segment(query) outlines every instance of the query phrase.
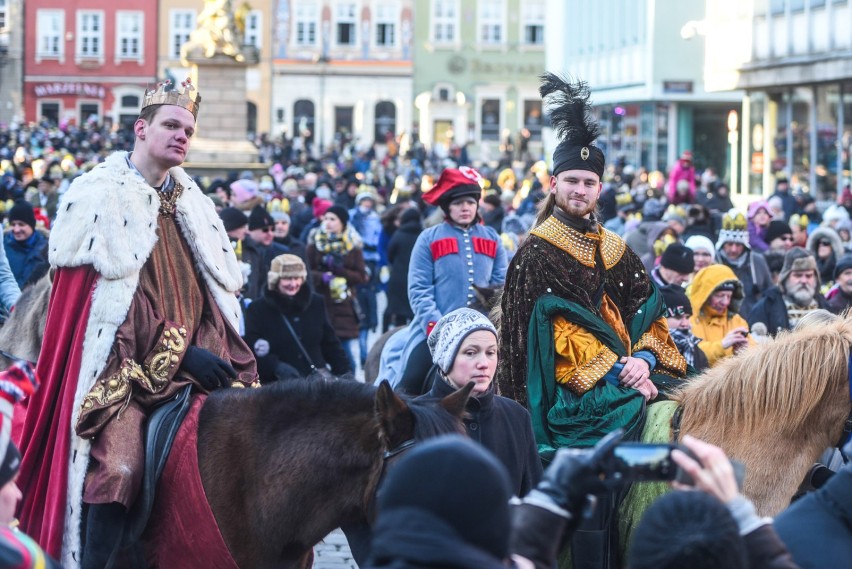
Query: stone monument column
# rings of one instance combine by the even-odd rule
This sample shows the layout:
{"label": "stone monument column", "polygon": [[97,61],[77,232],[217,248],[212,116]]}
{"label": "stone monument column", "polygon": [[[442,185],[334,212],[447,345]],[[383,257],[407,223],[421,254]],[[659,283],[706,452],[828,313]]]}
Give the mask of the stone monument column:
{"label": "stone monument column", "polygon": [[193,83],[203,94],[203,104],[199,113],[196,129],[186,161],[186,168],[196,168],[228,170],[243,169],[258,162],[259,153],[254,145],[247,140],[247,125],[246,70],[248,66],[258,64],[258,53],[255,47],[243,45],[242,31],[244,24],[234,13],[230,0],[205,0],[205,7],[198,19],[198,26],[181,50],[183,64],[191,69],[190,74]]}

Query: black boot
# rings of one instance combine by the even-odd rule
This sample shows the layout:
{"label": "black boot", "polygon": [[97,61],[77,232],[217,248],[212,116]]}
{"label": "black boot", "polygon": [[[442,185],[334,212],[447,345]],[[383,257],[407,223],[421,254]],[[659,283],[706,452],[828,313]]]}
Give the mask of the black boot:
{"label": "black boot", "polygon": [[127,512],[123,505],[116,503],[89,505],[86,520],[86,538],[82,554],[81,569],[109,569],[113,564],[117,556],[113,554],[119,547],[127,516]]}

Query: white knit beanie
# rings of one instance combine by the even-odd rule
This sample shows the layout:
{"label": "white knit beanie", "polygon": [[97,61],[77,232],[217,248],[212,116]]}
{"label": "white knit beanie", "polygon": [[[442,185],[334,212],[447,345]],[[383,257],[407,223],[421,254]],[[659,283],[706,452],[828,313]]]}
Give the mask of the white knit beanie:
{"label": "white knit beanie", "polygon": [[475,310],[468,308],[461,308],[444,315],[437,323],[426,341],[432,355],[433,362],[445,373],[449,373],[462,342],[472,332],[480,330],[487,330],[493,333],[496,338],[497,330],[487,317]]}

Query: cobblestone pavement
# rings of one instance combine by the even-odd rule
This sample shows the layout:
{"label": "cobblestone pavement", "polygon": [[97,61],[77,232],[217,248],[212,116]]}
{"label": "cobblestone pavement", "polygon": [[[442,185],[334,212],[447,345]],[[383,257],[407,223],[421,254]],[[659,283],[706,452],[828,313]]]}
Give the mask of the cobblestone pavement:
{"label": "cobblestone pavement", "polygon": [[336,529],[321,542],[314,547],[314,569],[358,569],[358,566],[353,559],[345,536],[340,529]]}
{"label": "cobblestone pavement", "polygon": [[[352,556],[345,536],[340,529],[336,529],[321,542],[314,547],[314,569],[359,569]],[[379,323],[386,306],[385,294],[379,294],[378,303]],[[380,325],[376,332],[371,333],[368,339],[368,345],[372,346],[373,342],[381,335]],[[356,372],[356,378],[360,381],[364,380],[363,371],[359,368]]]}

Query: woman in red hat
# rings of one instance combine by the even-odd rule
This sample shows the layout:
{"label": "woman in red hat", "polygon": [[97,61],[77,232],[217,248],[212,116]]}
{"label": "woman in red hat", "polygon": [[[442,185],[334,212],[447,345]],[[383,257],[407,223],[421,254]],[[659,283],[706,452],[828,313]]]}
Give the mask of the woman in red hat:
{"label": "woman in red hat", "polygon": [[478,209],[481,192],[481,175],[471,167],[445,168],[437,183],[422,197],[427,203],[439,206],[445,214],[445,221],[422,232],[414,245],[408,275],[408,293],[414,317],[409,327],[409,336],[405,344],[402,359],[404,367],[395,388],[417,396],[427,391],[426,378],[432,365],[432,358],[426,343],[426,338],[437,321],[445,314],[459,308],[472,306],[476,299],[474,285],[485,287],[503,286],[507,266],[507,255],[499,236],[493,229],[481,224]]}

